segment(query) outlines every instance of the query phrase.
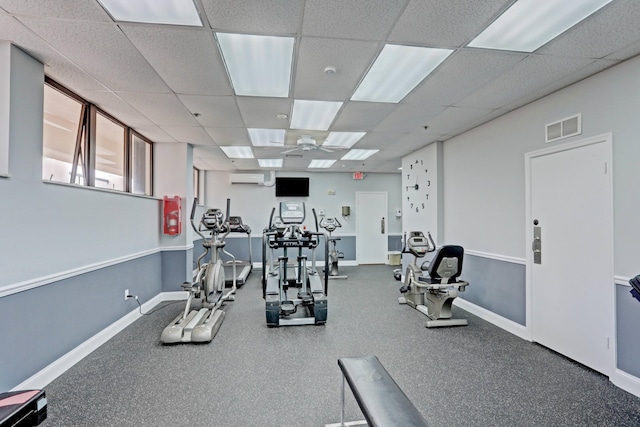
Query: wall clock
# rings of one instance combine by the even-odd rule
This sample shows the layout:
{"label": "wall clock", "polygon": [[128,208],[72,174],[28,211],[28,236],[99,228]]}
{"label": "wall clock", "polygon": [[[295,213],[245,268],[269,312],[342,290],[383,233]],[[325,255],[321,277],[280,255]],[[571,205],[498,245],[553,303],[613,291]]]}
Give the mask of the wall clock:
{"label": "wall clock", "polygon": [[408,208],[412,211],[419,212],[427,209],[430,203],[430,195],[432,187],[432,178],[430,170],[422,159],[415,159],[410,161],[409,168],[404,174],[405,181],[406,199],[408,204]]}

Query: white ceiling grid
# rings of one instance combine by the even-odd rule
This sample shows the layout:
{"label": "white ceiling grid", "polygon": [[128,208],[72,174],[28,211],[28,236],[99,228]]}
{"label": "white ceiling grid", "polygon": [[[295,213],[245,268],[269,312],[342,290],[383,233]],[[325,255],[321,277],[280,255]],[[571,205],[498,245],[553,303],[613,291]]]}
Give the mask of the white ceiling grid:
{"label": "white ceiling grid", "polygon": [[[285,149],[253,148],[256,156],[285,158],[283,170],[306,170],[312,158],[337,160],[333,167],[322,171],[397,172],[402,156],[433,142],[447,139],[607,68],[640,53],[640,3],[636,0],[616,0],[531,54],[464,47],[515,0],[349,0],[194,0],[204,26],[194,27],[114,22],[96,0],[0,0],[0,40],[9,40],[44,63],[46,74],[156,142],[195,144],[194,164],[203,169],[228,170],[258,170],[257,159],[228,160],[219,146],[251,145],[246,128],[287,129],[286,145],[295,145],[298,138],[308,133],[322,143],[329,132],[290,130],[289,126],[294,99],[345,102],[328,131],[363,131],[368,133],[352,148],[381,150],[363,162],[339,161],[345,152],[296,151],[294,156],[282,154]],[[286,98],[264,98],[235,96],[216,42],[216,32],[295,37],[290,96]],[[398,104],[349,101],[359,84],[385,43],[453,49],[454,53]],[[335,67],[335,75],[325,74],[326,67]],[[277,119],[276,114],[287,114],[287,119]]]}

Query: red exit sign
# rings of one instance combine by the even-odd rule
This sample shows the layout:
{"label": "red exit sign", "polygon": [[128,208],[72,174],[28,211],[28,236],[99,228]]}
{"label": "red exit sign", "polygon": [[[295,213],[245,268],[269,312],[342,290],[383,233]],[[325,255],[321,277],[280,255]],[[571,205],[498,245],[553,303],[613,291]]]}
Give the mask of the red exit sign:
{"label": "red exit sign", "polygon": [[364,173],[362,172],[353,172],[353,179],[356,180],[362,180],[364,177]]}

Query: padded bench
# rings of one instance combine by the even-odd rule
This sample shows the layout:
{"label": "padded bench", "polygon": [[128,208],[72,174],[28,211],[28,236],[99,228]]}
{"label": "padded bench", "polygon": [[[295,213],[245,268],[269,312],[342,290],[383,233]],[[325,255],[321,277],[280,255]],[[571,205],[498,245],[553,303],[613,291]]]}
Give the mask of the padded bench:
{"label": "padded bench", "polygon": [[[343,375],[341,418],[340,423],[327,425],[332,427],[362,425],[389,427],[395,426],[410,427],[428,426],[428,423],[400,388],[382,365],[376,356],[361,356],[362,357],[339,358],[338,363]],[[349,385],[366,421],[344,423],[345,380]]]}

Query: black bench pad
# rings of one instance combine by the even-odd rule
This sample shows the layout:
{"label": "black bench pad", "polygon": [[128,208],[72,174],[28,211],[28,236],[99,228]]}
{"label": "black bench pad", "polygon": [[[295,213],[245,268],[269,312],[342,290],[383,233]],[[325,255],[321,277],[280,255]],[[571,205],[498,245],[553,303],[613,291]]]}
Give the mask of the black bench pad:
{"label": "black bench pad", "polygon": [[361,356],[363,357],[339,358],[338,363],[369,426],[374,427],[378,426],[385,427],[396,426],[411,427],[428,426],[427,422],[381,364],[376,356]]}

